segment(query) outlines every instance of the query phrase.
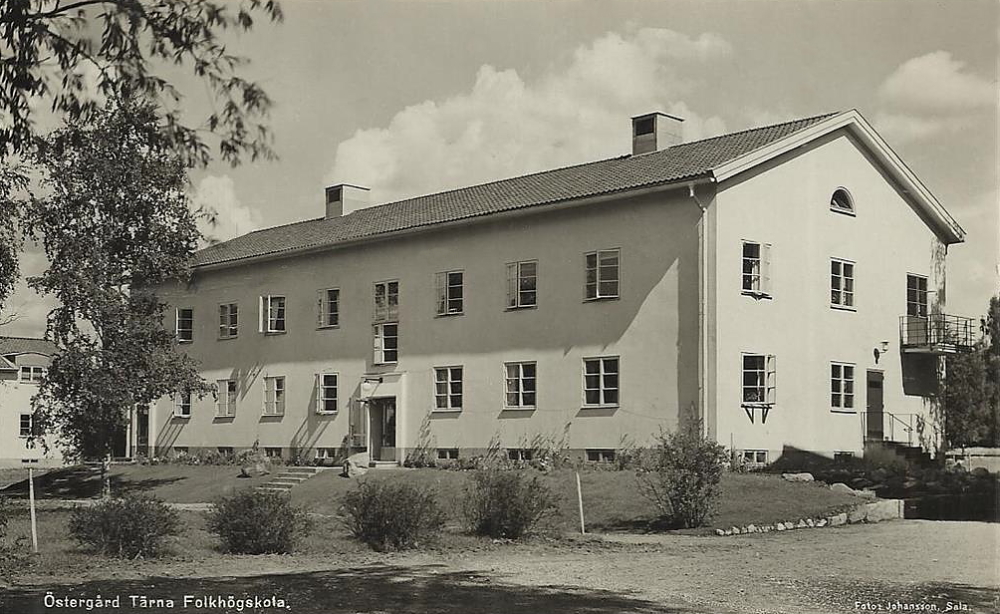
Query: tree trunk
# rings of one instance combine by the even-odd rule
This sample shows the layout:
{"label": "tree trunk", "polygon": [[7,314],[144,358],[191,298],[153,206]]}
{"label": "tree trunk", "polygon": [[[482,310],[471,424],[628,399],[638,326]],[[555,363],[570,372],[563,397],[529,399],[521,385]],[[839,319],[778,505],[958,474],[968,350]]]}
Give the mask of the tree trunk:
{"label": "tree trunk", "polygon": [[111,456],[109,452],[102,458],[101,467],[101,472],[102,490],[101,495],[103,499],[107,499],[111,498],[110,465]]}

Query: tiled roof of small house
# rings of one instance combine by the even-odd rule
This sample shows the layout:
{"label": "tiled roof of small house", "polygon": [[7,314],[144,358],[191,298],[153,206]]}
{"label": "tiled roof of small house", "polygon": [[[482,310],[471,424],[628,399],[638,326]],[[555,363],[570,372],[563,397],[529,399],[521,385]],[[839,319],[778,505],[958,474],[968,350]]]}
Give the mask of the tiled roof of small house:
{"label": "tiled roof of small house", "polygon": [[314,219],[256,231],[205,248],[195,254],[193,265],[197,267],[304,249],[326,247],[394,232],[526,208],[672,183],[706,175],[719,166],[811,126],[835,114],[826,114],[676,145],[660,151],[639,155],[629,155],[481,184],[361,209],[340,217]]}
{"label": "tiled roof of small house", "polygon": [[41,338],[19,337],[8,337],[0,336],[0,358],[6,356],[29,353],[51,356],[56,352],[56,348],[54,344]]}

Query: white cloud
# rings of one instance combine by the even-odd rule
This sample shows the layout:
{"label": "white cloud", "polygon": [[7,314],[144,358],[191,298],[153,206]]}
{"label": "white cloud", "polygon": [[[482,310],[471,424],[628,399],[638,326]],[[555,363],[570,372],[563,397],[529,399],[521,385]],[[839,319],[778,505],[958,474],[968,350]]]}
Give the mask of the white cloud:
{"label": "white cloud", "polygon": [[204,220],[198,225],[209,243],[227,240],[260,228],[262,223],[259,213],[241,204],[237,196],[232,178],[227,175],[220,176],[208,175],[199,182],[192,199],[193,205],[215,216],[214,224]]}
{"label": "white cloud", "polygon": [[982,114],[996,111],[1000,94],[995,83],[966,70],[965,63],[955,59],[947,51],[937,51],[905,61],[878,88],[877,94],[881,109],[874,119],[880,130],[891,139],[902,141],[918,140],[961,131],[974,125]]}
{"label": "white cloud", "polygon": [[339,145],[328,179],[329,183],[346,182],[369,186],[375,203],[622,154],[631,150],[629,117],[656,109],[685,117],[684,136],[687,141],[723,133],[726,125],[717,117],[704,118],[693,112],[682,99],[698,85],[698,66],[728,56],[732,47],[716,34],[706,34],[693,38],[667,29],[635,29],[626,34],[609,33],[575,50],[568,64],[528,83],[514,70],[481,65],[471,90],[441,101],[428,101],[402,109],[385,128],[361,130]]}

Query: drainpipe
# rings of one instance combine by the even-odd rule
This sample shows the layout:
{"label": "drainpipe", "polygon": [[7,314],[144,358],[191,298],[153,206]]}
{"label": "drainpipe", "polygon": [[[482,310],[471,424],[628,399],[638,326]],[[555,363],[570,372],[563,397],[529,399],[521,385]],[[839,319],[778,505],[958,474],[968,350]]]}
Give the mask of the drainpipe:
{"label": "drainpipe", "polygon": [[[696,192],[695,187],[703,182],[692,182],[687,185],[689,198],[698,206],[701,214],[697,224],[698,232],[698,269],[699,277],[698,300],[698,328],[699,332],[698,353],[698,394],[699,416],[701,420],[702,435],[707,438],[709,434],[708,398],[709,392],[707,379],[709,372],[708,345],[708,327],[707,298],[710,285],[709,274],[709,259],[707,219],[707,205],[701,201]],[[714,183],[714,178],[709,178],[708,183]]]}

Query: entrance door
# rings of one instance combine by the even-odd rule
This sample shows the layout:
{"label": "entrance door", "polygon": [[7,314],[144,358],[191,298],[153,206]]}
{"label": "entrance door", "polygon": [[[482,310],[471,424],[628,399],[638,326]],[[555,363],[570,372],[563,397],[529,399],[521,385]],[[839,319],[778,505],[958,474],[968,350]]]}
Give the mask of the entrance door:
{"label": "entrance door", "polygon": [[371,442],[372,446],[371,455],[371,461],[396,461],[396,406],[395,397],[371,399],[369,403]]}
{"label": "entrance door", "polygon": [[882,441],[884,437],[883,416],[883,373],[879,371],[867,371],[867,439],[875,441]]}

